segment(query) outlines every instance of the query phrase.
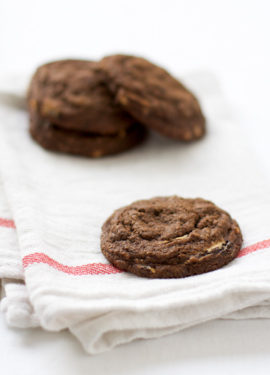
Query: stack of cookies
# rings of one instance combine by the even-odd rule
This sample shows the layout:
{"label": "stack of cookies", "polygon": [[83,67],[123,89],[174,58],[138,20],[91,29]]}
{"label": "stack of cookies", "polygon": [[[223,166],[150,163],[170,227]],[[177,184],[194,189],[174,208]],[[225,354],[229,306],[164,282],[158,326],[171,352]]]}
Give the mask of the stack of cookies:
{"label": "stack of cookies", "polygon": [[52,62],[39,67],[33,77],[29,86],[27,99],[30,118],[30,132],[33,138],[43,147],[50,150],[92,157],[99,157],[105,155],[117,153],[127,150],[143,141],[147,133],[148,127],[168,137],[182,141],[191,141],[201,138],[205,132],[205,120],[197,99],[189,90],[165,70],[142,58],[122,55],[114,55],[106,57],[98,62],[79,60],[65,60]]}

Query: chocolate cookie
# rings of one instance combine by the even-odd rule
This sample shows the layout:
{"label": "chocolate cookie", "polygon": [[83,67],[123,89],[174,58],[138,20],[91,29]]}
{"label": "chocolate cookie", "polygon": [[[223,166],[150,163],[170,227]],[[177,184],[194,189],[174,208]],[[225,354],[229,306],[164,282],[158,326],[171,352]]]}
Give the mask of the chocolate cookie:
{"label": "chocolate cookie", "polygon": [[35,111],[30,111],[30,133],[35,141],[40,144],[44,148],[50,150],[79,155],[93,157],[98,157],[121,152],[131,148],[140,143],[144,139],[146,132],[145,128],[139,124],[135,124],[130,126],[124,130],[115,134],[102,135],[93,133],[80,132],[71,130],[65,130],[39,116]]}
{"label": "chocolate cookie", "polygon": [[122,109],[115,101],[113,96],[104,83],[104,74],[95,62],[80,60],[62,60],[46,64],[38,68],[32,79],[28,92],[28,103],[29,109],[36,111],[41,117],[64,129],[91,132],[104,135],[110,135],[126,129],[135,123],[135,120]]}
{"label": "chocolate cookie", "polygon": [[187,199],[174,196],[170,197],[160,197],[138,201],[115,211],[102,227],[101,248],[104,255],[113,265],[122,270],[128,271],[140,276],[152,278],[179,278],[203,273],[215,270],[225,265],[237,256],[242,244],[242,236],[237,222],[231,218],[229,214],[216,206],[212,202],[201,199]]}
{"label": "chocolate cookie", "polygon": [[157,66],[142,58],[122,55],[114,55],[106,57],[101,61],[100,65],[107,75],[107,83],[109,88],[114,94],[118,103],[135,118],[143,124],[171,138],[186,141],[191,141],[202,137],[205,132],[205,120],[199,105],[198,101],[195,97],[187,88],[174,78],[165,70]]}

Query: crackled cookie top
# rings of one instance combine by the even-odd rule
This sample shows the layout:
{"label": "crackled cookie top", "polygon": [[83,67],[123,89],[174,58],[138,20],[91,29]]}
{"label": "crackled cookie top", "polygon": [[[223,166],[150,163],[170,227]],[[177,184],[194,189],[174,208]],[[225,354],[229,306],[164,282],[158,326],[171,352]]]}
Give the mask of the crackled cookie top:
{"label": "crackled cookie top", "polygon": [[195,97],[186,87],[173,77],[165,70],[151,63],[145,59],[133,56],[119,55],[114,55],[103,58],[100,65],[107,75],[107,84],[109,88],[115,96],[117,102],[128,112],[135,118],[143,124],[155,130],[168,137],[185,141],[191,141],[202,137],[205,132],[205,120],[198,101]]}
{"label": "crackled cookie top", "polygon": [[48,120],[62,128],[72,130],[90,132],[103,135],[114,134],[126,129],[135,123],[135,120],[128,115],[115,101],[113,96],[104,82],[104,75],[96,62],[80,60],[59,60],[40,66],[35,73],[31,81],[28,92],[28,105],[30,110],[35,112],[43,118]]}
{"label": "crackled cookie top", "polygon": [[146,200],[138,201],[130,205],[119,209],[104,223],[101,240],[101,249],[105,256],[118,268],[129,271],[141,276],[152,277],[183,277],[213,270],[225,265],[235,257],[240,249],[242,241],[241,233],[238,225],[227,213],[210,202],[200,198],[194,199],[186,199],[173,196],[171,197],[159,197]]}

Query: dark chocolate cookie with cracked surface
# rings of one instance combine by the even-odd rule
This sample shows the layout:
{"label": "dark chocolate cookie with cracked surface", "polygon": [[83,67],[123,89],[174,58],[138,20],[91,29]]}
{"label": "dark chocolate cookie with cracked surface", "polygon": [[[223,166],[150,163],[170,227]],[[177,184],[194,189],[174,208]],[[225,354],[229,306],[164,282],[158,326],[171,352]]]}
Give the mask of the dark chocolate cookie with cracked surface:
{"label": "dark chocolate cookie with cracked surface", "polygon": [[242,237],[240,229],[236,221],[231,218],[229,214],[212,203],[201,198],[193,199],[187,199],[174,196],[170,197],[159,197],[135,202],[128,206],[116,210],[103,225],[101,239],[101,249],[106,258],[119,269],[131,272],[137,275],[152,278],[179,278],[203,273],[215,270],[225,265],[237,256],[242,244]]}
{"label": "dark chocolate cookie with cracked surface", "polygon": [[144,127],[138,124],[132,125],[118,133],[114,134],[103,135],[92,133],[81,132],[63,129],[41,117],[34,111],[30,111],[30,133],[33,139],[44,148],[49,150],[72,154],[97,158],[103,156],[122,152],[131,148],[143,141],[146,135],[146,131]]}
{"label": "dark chocolate cookie with cracked surface", "polygon": [[103,135],[114,134],[126,129],[135,123],[135,120],[120,107],[115,101],[113,96],[104,83],[104,74],[95,62],[80,60],[60,60],[43,65],[38,68],[31,81],[28,91],[28,105],[29,109],[34,110],[42,117],[64,129],[98,133]]}
{"label": "dark chocolate cookie with cracked surface", "polygon": [[101,60],[100,65],[107,75],[107,82],[109,89],[113,92],[116,97],[116,101],[128,112],[143,124],[171,138],[186,141],[190,141],[201,138],[205,132],[205,119],[203,115],[198,101],[192,93],[183,85],[165,70],[157,66],[142,58],[132,56],[120,55],[112,55]]}

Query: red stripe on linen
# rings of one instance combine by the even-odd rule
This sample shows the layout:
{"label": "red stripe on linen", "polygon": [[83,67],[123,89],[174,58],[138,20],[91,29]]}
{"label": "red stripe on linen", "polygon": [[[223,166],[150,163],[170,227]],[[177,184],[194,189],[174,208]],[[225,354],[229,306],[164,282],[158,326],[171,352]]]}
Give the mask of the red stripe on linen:
{"label": "red stripe on linen", "polygon": [[[100,275],[121,273],[122,271],[109,264],[99,263],[93,263],[80,266],[70,266],[64,265],[56,261],[43,253],[35,253],[27,255],[23,259],[23,265],[26,269],[29,265],[37,263],[42,263],[47,264],[52,267],[60,271],[64,272],[68,274],[77,275]],[[255,244],[242,249],[239,253],[237,257],[241,257],[256,251],[270,247],[270,239],[268,240],[262,241]]]}
{"label": "red stripe on linen", "polygon": [[237,257],[241,257],[254,252],[258,250],[264,249],[270,247],[270,239],[266,240],[263,241],[259,242],[258,242],[252,245],[245,248],[241,249]]}
{"label": "red stripe on linen", "polygon": [[13,229],[15,228],[15,224],[13,220],[8,219],[0,218],[0,227],[14,228]]}
{"label": "red stripe on linen", "polygon": [[122,271],[109,264],[99,263],[93,263],[80,266],[70,266],[64,265],[56,261],[43,253],[35,253],[28,255],[23,258],[23,264],[24,268],[25,268],[32,264],[37,263],[44,263],[58,270],[68,274],[77,275],[99,275],[112,274],[121,273]]}

